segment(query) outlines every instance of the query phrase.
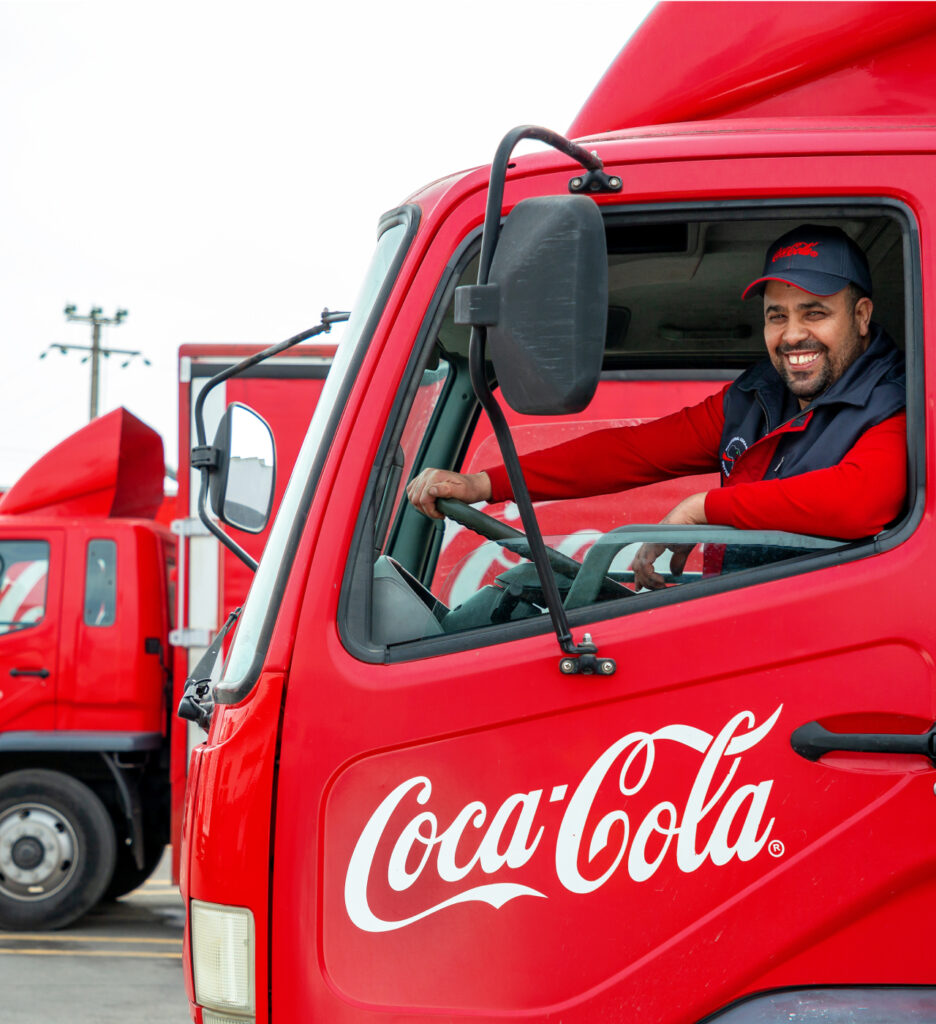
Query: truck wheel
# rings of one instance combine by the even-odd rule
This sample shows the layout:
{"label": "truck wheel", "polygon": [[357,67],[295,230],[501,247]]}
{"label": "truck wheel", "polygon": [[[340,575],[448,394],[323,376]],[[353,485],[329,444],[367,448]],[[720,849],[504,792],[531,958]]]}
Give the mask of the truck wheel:
{"label": "truck wheel", "polygon": [[116,844],[112,822],[100,798],[83,783],[59,772],[40,769],[16,771],[0,777],[0,929],[25,930],[62,928],[76,920],[99,901],[111,878],[115,866]]}
{"label": "truck wheel", "polygon": [[137,868],[135,860],[129,847],[124,846],[118,849],[115,869],[110,883],[103,896],[103,900],[114,900],[132,891],[144,883],[153,873],[161,860],[166,844],[147,841],[144,837],[144,863],[142,868]]}

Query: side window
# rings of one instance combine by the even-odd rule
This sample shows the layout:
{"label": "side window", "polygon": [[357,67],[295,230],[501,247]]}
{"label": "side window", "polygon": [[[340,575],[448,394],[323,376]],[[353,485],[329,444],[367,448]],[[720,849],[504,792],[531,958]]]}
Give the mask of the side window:
{"label": "side window", "polygon": [[[405,423],[393,463],[393,471],[384,500],[384,507],[380,518],[383,524],[390,524],[397,521],[406,483],[410,478],[423,444],[429,433],[432,421],[449,376],[449,363],[441,357],[434,368],[423,370],[410,411]],[[382,547],[386,548],[390,541],[386,538]]]}
{"label": "side window", "polygon": [[[766,443],[744,463],[749,482],[789,478],[814,468],[799,432],[825,430],[823,445],[844,448],[823,466],[835,467],[874,423],[900,420],[905,353],[916,395],[921,358],[918,335],[905,313],[916,308],[906,256],[915,258],[900,212],[870,203],[862,214],[778,209],[771,216],[701,215],[682,224],[637,222],[625,213],[607,217],[609,314],[601,381],[589,407],[573,417],[520,416],[501,403],[520,457],[551,450],[527,463],[537,518],[565,607],[583,623],[712,592],[712,584],[741,586],[832,564],[823,554],[847,546],[858,558],[869,550],[863,541],[897,536],[910,508],[862,533],[836,531],[827,518],[803,514],[742,526],[669,526],[660,521],[685,498],[731,488],[737,462],[763,438]],[[403,499],[405,483],[428,466],[471,473],[503,464],[490,424],[467,385],[469,331],[455,326],[451,306],[437,312],[427,364],[402,421],[394,424],[393,468],[378,469],[386,481],[374,546],[361,556],[372,582],[371,607],[352,621],[368,626],[367,644],[391,649],[391,657],[419,657],[422,649],[405,646],[548,615],[542,588],[530,556],[514,501],[478,504],[469,518],[428,520]],[[852,389],[841,401],[829,384],[803,404],[769,348],[763,298],[743,302],[742,291],[760,274],[770,245],[807,220],[845,233],[867,256],[875,290],[866,352],[889,389],[879,421],[871,413],[848,434],[849,413],[832,420],[860,391],[842,371],[833,379]],[[621,439],[634,443],[646,472],[621,484],[599,464]],[[922,465],[922,448],[910,444],[911,496]],[[738,407],[736,436],[728,436],[727,395]],[[705,402],[713,429],[697,435]],[[627,434],[675,413],[659,430]],[[698,442],[687,446],[671,441],[682,430]],[[772,406],[753,391],[766,380]],[[478,642],[496,642],[510,635],[502,630]],[[471,264],[461,272],[461,283],[475,279]],[[637,552],[646,563],[634,574]]]}
{"label": "side window", "polygon": [[[536,506],[538,521],[547,546],[580,563],[599,536],[624,526],[659,522],[676,503],[696,492],[719,486],[717,473],[696,475],[647,485],[627,494],[606,494],[540,502]],[[579,415],[554,419],[526,417],[506,411],[520,457],[577,438],[585,438],[602,430],[631,427],[652,420],[658,400],[651,394],[656,382],[630,380],[615,373],[606,373],[587,409]],[[430,587],[451,608],[459,607],[484,587],[494,585],[505,572],[528,561],[520,544],[499,543],[487,539],[449,518]],[[469,474],[500,463],[501,457],[487,417],[480,416],[460,469]],[[678,387],[682,402],[699,402],[723,387],[723,380],[682,381]],[[479,510],[506,525],[522,531],[518,507],[513,501],[478,505]],[[624,545],[614,557],[612,572],[625,575],[640,544],[636,540]],[[695,549],[685,571],[699,575],[702,570],[702,550]],[[560,574],[560,589],[566,590],[571,579]],[[535,600],[528,614],[539,614],[540,608]],[[668,555],[663,555],[660,566],[667,569]],[[521,571],[526,579],[533,569]]]}
{"label": "side window", "polygon": [[116,617],[116,595],[117,591],[116,568],[117,556],[116,543],[111,539],[90,540],[87,547],[84,610],[84,624],[89,626],[104,627],[113,625]]}
{"label": "side window", "polygon": [[49,545],[43,541],[24,540],[20,541],[0,541],[0,623],[0,634],[26,629],[39,623],[44,618],[48,583]]}

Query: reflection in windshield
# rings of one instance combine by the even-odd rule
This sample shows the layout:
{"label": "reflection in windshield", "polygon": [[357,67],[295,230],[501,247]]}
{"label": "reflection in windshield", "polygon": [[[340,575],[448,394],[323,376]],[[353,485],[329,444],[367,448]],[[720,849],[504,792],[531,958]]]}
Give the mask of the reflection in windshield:
{"label": "reflection in windshield", "polygon": [[296,518],[299,512],[306,483],[321,448],[332,440],[327,428],[352,368],[357,366],[358,347],[369,342],[363,331],[407,234],[409,222],[401,219],[384,230],[352,311],[311,421],[244,608],[224,671],[222,683],[236,683],[247,675],[258,651],[261,635],[280,570],[286,571],[284,557]]}

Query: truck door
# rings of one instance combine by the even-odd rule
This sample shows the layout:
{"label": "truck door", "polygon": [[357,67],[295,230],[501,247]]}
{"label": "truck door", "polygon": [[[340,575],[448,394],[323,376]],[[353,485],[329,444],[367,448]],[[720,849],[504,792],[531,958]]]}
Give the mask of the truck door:
{"label": "truck door", "polygon": [[[906,515],[883,535],[853,542],[748,534],[730,541],[753,556],[710,577],[698,552],[666,592],[636,592],[628,567],[636,546],[653,538],[652,525],[576,541],[575,555],[589,564],[592,581],[570,597],[575,581],[562,583],[576,640],[593,639],[613,674],[567,674],[522,546],[506,551],[499,580],[482,573],[466,593],[462,565],[458,603],[439,600],[455,589],[437,575],[452,534],[441,523],[421,522],[400,497],[411,466],[458,466],[473,433],[464,352],[439,313],[439,343],[428,336],[423,363],[400,387],[398,413],[376,458],[367,445],[345,455],[341,478],[324,511],[294,639],[277,774],[272,917],[274,1017],[292,1008],[332,1020],[361,1019],[373,1010],[497,1019],[518,1016],[695,1021],[760,988],[819,984],[924,984],[932,972],[910,922],[934,907],[932,830],[910,826],[932,818],[934,773],[922,735],[933,723],[932,625],[909,583],[929,561],[930,537],[920,528],[923,434],[911,435],[911,484]],[[700,297],[709,263],[735,250],[765,251],[780,218],[803,219],[803,210],[778,205],[768,216],[749,210],[747,220],[686,209],[681,235],[672,209],[653,265],[620,286],[619,304],[633,309],[630,340],[650,339],[657,323],[667,325],[662,365],[677,376],[693,366],[730,372],[760,356],[758,325],[710,326]],[[870,204],[851,222],[831,203],[808,212],[877,240],[878,267],[913,250],[903,213]],[[880,309],[893,311],[913,366],[921,360],[920,334],[902,310],[919,307],[907,266],[899,283],[881,284]],[[749,258],[719,264],[726,287],[716,306],[733,309],[750,273]],[[825,732],[864,736],[849,753],[846,741],[793,746],[803,726],[822,739]],[[370,480],[349,546],[348,518],[359,473]],[[911,423],[922,429],[920,379],[910,389]],[[873,738],[915,734],[913,755]],[[617,364],[627,370],[628,350],[622,337]],[[638,346],[634,366],[646,366],[648,351]],[[545,539],[567,551],[568,534]],[[620,589],[603,598],[605,576]]]}
{"label": "truck door", "polygon": [[0,727],[4,732],[55,729],[55,706],[58,670],[63,550],[63,534],[59,531],[30,531],[5,531],[0,540],[2,575],[0,581]]}

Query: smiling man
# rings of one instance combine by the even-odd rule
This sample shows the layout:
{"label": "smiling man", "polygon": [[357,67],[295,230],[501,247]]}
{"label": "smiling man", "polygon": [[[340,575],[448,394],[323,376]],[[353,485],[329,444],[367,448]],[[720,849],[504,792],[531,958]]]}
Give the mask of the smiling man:
{"label": "smiling man", "polygon": [[[641,425],[598,431],[520,459],[533,500],[610,493],[661,480],[720,469],[722,487],[685,498],[662,521],[671,524],[717,524],[746,529],[772,529],[848,540],[876,534],[900,515],[907,491],[904,358],[884,331],[872,321],[871,279],[865,254],[841,229],[827,226],[804,225],[778,238],[768,249],[763,274],[749,285],[741,298],[763,295],[767,359],[752,366],[731,384],[698,405]],[[509,499],[510,488],[503,465],[471,475],[427,468],[406,489],[411,503],[436,519],[435,499],[452,496],[468,503]],[[652,564],[666,547],[647,543],[632,563],[637,582],[654,590],[666,586]],[[690,547],[672,547],[671,572],[682,572]]]}
{"label": "smiling man", "polygon": [[802,408],[824,393],[866,349],[870,340],[871,299],[854,285],[828,297],[819,297],[783,281],[771,280],[765,286],[765,340],[771,360],[781,378]]}

